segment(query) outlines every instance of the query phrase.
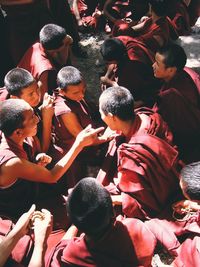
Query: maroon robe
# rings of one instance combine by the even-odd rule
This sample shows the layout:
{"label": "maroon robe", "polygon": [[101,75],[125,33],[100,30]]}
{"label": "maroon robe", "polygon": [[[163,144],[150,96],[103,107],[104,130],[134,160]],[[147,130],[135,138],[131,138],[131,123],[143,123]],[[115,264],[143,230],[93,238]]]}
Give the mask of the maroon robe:
{"label": "maroon robe", "polygon": [[[122,196],[122,212],[129,217],[149,218],[154,217],[162,211],[176,196],[179,191],[179,180],[178,178],[180,165],[178,159],[178,151],[170,144],[172,135],[168,130],[167,126],[158,114],[153,114],[150,112],[146,114],[142,113],[138,113],[143,123],[146,119],[146,128],[142,131],[138,130],[137,134],[130,133],[126,140],[121,136],[110,142],[110,146],[107,153],[104,164],[97,177],[98,181],[102,183],[105,186],[114,181],[113,179],[118,176],[119,180],[115,187],[118,189]],[[119,176],[116,174],[120,172]]]}
{"label": "maroon robe", "polygon": [[58,71],[52,62],[48,59],[44,50],[42,46],[39,42],[37,42],[31,46],[26,52],[20,61],[18,65],[18,67],[28,70],[37,81],[41,78],[40,77],[43,72],[48,71],[48,76],[52,76],[48,78],[48,91],[51,95],[52,94],[52,90],[56,88],[56,79],[57,71]]}
{"label": "maroon robe", "polygon": [[[181,243],[185,244],[185,240],[192,239],[195,235],[199,237],[200,237],[200,213],[198,212],[195,213],[184,218],[184,214],[181,218],[179,215],[179,220],[175,219],[175,214],[173,217],[173,213],[172,209],[167,212],[165,212],[164,216],[165,218],[158,219],[156,218],[150,220],[145,222],[145,224],[151,231],[155,236],[160,243],[165,247],[169,253],[176,256],[178,255],[180,250],[183,250],[179,247],[181,246],[182,247]],[[194,266],[192,265],[185,265],[188,266]]]}
{"label": "maroon robe", "polygon": [[174,136],[174,142],[178,145],[181,155],[186,162],[191,162],[200,160],[200,144],[199,140],[200,130],[200,99],[199,95],[200,89],[200,80],[199,75],[190,69],[186,67],[186,71],[181,71],[176,74],[172,80],[164,84],[160,91],[157,102],[154,106],[154,111],[160,113],[163,118],[168,124]]}
{"label": "maroon robe", "polygon": [[171,20],[173,25],[175,29],[179,35],[187,35],[191,32],[190,21],[190,20],[186,4],[183,2],[185,1],[175,0],[170,1],[170,2],[167,14]]}
{"label": "maroon robe", "polygon": [[119,36],[115,39],[119,39],[124,45],[127,48],[128,58],[123,60],[118,63],[114,79],[116,79],[118,84],[127,88],[131,92],[134,97],[135,101],[142,100],[145,106],[152,106],[155,101],[155,97],[160,86],[160,82],[154,77],[152,69],[153,55],[148,49],[145,45],[137,43],[134,38],[127,36]]}
{"label": "maroon robe", "polygon": [[[7,187],[0,187],[0,214],[8,217],[14,220],[16,219],[29,209],[32,204],[35,203],[36,199],[37,187],[38,187],[37,183],[22,179],[19,178],[11,185]],[[17,145],[11,140],[7,138],[2,134],[0,146],[0,167],[9,160],[13,158],[19,157],[27,160],[34,161],[34,153],[32,140],[29,144],[25,143],[23,148]],[[32,139],[26,139],[30,141]]]}
{"label": "maroon robe", "polygon": [[56,247],[52,257],[51,263],[47,266],[55,267],[60,266],[84,266],[91,267],[100,266],[98,267],[123,266],[129,267],[138,266],[142,266],[146,267],[151,266],[151,261],[155,246],[155,239],[151,232],[147,229],[141,221],[137,219],[123,219],[122,221],[116,220],[114,223],[99,240],[95,241],[91,240],[89,244],[85,240],[85,236],[83,233],[80,237],[76,237],[71,240],[62,240],[60,244]]}
{"label": "maroon robe", "polygon": [[118,21],[115,25],[112,32],[113,36],[125,35],[133,37],[140,43],[142,43],[148,47],[153,53],[157,53],[156,52],[160,46],[160,45],[154,37],[155,36],[159,36],[164,41],[163,45],[165,45],[169,42],[170,38],[174,40],[178,38],[178,36],[172,24],[170,19],[163,17],[159,19],[154,23],[152,23],[152,19],[150,17],[146,20],[144,28],[139,32],[137,32],[137,33],[130,28],[128,23],[122,21]]}

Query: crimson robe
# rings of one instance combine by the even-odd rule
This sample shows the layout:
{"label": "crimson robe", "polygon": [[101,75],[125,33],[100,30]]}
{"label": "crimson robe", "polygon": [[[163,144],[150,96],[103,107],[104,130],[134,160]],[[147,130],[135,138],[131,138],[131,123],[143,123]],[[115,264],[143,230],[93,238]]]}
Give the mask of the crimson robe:
{"label": "crimson robe", "polygon": [[97,266],[102,267],[116,266],[114,267],[123,266],[129,267],[138,266],[142,266],[146,267],[151,266],[151,261],[155,245],[155,239],[151,232],[144,225],[139,219],[124,219],[122,220],[116,220],[114,223],[99,240],[92,240],[89,244],[85,240],[85,236],[83,233],[80,237],[76,237],[71,240],[62,240],[60,244],[56,247],[52,257],[51,264],[47,265],[52,267],[63,266],[82,266],[93,267]]}
{"label": "crimson robe", "polygon": [[[180,220],[175,219],[175,214],[173,217],[173,213],[172,209],[169,209],[160,219],[156,218],[154,218],[150,220],[145,222],[145,224],[151,231],[155,236],[160,243],[165,247],[169,253],[175,256],[179,255],[182,246],[184,246],[185,240],[189,240],[196,236],[200,237],[200,213],[198,212],[197,212],[182,219],[185,216],[180,217]],[[194,266],[192,265],[185,265],[188,266]],[[190,247],[189,243],[188,244]]]}
{"label": "crimson robe", "polygon": [[177,150],[171,145],[171,135],[166,124],[162,120],[158,114],[153,114],[150,112],[144,115],[142,112],[138,114],[143,122],[146,120],[148,126],[142,131],[138,130],[137,135],[130,132],[126,140],[121,136],[110,142],[110,145],[106,155],[104,164],[101,169],[96,179],[105,186],[114,181],[113,179],[118,176],[118,183],[114,186],[118,189],[122,196],[122,212],[129,217],[148,218],[157,216],[176,196],[179,191],[179,178],[178,180],[180,166],[179,163]]}
{"label": "crimson robe", "polygon": [[168,9],[167,14],[171,20],[173,25],[175,29],[179,35],[187,35],[190,33],[191,29],[190,24],[190,20],[186,4],[185,5],[184,1],[176,0],[171,0],[169,4],[170,5]]}
{"label": "crimson robe", "polygon": [[200,99],[199,95],[200,89],[200,80],[199,75],[187,67],[186,69],[177,73],[172,79],[172,80],[164,84],[160,91],[157,101],[153,108],[156,112],[160,113],[163,118],[168,124],[174,136],[174,140],[175,144],[177,144],[181,154],[181,156],[187,163],[200,160],[200,153],[199,155],[200,147],[199,139],[200,131]]}
{"label": "crimson robe", "polygon": [[52,62],[48,59],[46,54],[43,48],[39,42],[37,42],[31,46],[26,52],[20,61],[18,65],[18,67],[23,68],[29,71],[37,81],[39,80],[42,73],[46,71],[48,71],[48,93],[52,94],[52,90],[56,88],[56,77],[58,69],[56,69],[56,68]]}
{"label": "crimson robe", "polygon": [[[37,183],[22,179],[19,178],[11,185],[7,187],[0,187],[0,214],[8,217],[14,220],[20,216],[29,209],[32,204],[35,203],[36,198],[36,194],[38,186]],[[13,158],[19,157],[27,160],[34,161],[34,152],[32,140],[28,138],[29,144],[24,143],[24,149],[16,144],[11,140],[7,138],[2,134],[0,146],[0,167],[8,161]]]}

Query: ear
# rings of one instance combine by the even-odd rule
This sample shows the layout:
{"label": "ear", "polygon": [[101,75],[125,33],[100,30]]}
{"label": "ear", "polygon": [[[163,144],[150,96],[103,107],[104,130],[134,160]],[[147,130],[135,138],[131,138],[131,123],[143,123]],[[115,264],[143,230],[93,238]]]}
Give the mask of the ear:
{"label": "ear", "polygon": [[22,129],[18,128],[20,129],[16,129],[13,133],[15,136],[20,137],[21,137],[23,132],[22,133]]}
{"label": "ear", "polygon": [[168,67],[169,74],[172,76],[174,76],[177,71],[177,68],[175,67]]}

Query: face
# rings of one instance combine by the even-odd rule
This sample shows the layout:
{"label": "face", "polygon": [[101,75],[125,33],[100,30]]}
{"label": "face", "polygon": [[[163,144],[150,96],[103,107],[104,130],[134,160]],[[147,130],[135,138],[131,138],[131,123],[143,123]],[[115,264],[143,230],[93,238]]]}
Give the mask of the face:
{"label": "face", "polygon": [[152,67],[153,67],[154,75],[157,79],[158,78],[164,79],[169,76],[170,70],[172,68],[166,68],[165,64],[164,63],[164,56],[158,53],[156,53],[155,57],[155,61]]}
{"label": "face", "polygon": [[21,93],[19,98],[24,100],[25,101],[32,107],[37,107],[40,102],[41,93],[40,91],[41,83],[39,82],[34,82],[33,84],[26,88],[22,89]]}
{"label": "face", "polygon": [[61,67],[66,65],[69,55],[70,50],[70,46],[72,43],[72,38],[68,36],[66,36],[62,43],[62,46],[57,49],[53,50],[48,50],[47,53],[52,59],[53,61]]}
{"label": "face", "polygon": [[63,93],[65,97],[66,97],[71,100],[76,101],[80,101],[84,98],[86,87],[85,83],[83,80],[80,84],[76,85],[70,85],[67,87],[67,91],[66,92],[62,90]]}
{"label": "face", "polygon": [[31,137],[36,135],[37,133],[37,125],[39,121],[38,117],[37,117],[32,108],[26,108],[28,109],[23,112],[24,117],[23,128],[21,129],[22,133],[25,137]]}

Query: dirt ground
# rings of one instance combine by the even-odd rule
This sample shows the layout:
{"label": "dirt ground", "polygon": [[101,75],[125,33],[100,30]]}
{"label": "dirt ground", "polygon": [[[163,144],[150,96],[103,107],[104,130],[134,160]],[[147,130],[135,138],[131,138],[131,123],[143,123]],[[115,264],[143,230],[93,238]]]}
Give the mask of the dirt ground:
{"label": "dirt ground", "polygon": [[[85,34],[81,35],[81,44],[88,53],[88,57],[83,59],[75,59],[74,64],[82,72],[87,84],[87,90],[86,99],[98,105],[98,99],[101,92],[99,78],[105,69],[104,61],[103,63],[99,50],[101,45],[105,39],[110,37],[104,33],[94,35],[92,34]],[[178,43],[182,45],[186,52],[188,58],[187,62],[187,66],[192,68],[200,73],[200,17],[199,19],[194,27],[194,33],[189,36],[183,36],[179,37]],[[153,258],[152,265],[154,267],[158,267],[169,266],[173,259],[170,255],[169,255],[161,248],[157,248],[156,252]],[[94,167],[89,171],[95,176],[96,172],[97,174],[98,169]]]}

